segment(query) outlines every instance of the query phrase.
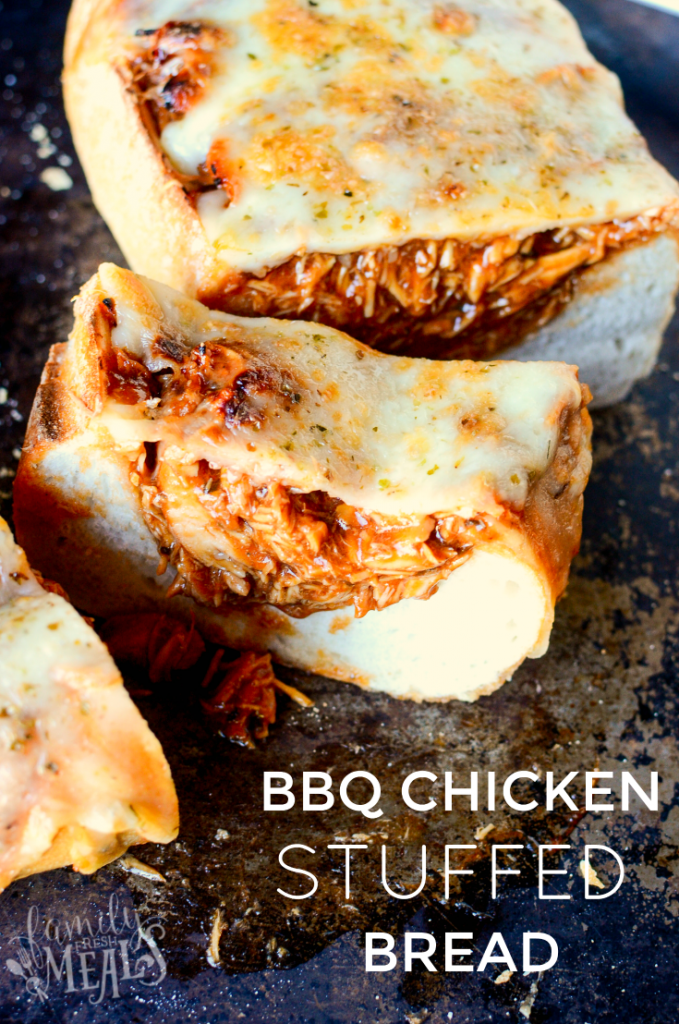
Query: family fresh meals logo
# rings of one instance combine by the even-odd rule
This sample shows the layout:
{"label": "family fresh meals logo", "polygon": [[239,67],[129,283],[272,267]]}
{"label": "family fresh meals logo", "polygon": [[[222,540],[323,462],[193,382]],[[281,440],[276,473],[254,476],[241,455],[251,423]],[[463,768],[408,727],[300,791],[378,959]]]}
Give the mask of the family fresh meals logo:
{"label": "family fresh meals logo", "polygon": [[5,961],[7,971],[24,981],[26,992],[44,1003],[55,990],[70,993],[87,993],[91,1005],[100,1004],[106,998],[119,999],[123,985],[135,983],[147,987],[158,987],[167,975],[166,964],[158,944],[164,938],[165,930],[157,917],[142,921],[137,912],[127,907],[121,909],[115,893],[110,899],[106,910],[98,912],[93,917],[76,915],[70,919],[45,918],[35,905],[28,910],[25,934],[14,935],[9,942],[11,955]]}

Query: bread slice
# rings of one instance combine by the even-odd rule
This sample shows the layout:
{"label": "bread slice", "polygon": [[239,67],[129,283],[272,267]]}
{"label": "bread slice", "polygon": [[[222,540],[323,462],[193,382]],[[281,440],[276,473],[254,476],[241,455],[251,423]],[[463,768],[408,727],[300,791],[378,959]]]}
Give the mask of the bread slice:
{"label": "bread slice", "polygon": [[174,4],[171,10],[156,0],[74,0],[66,41],[64,93],[74,139],[97,204],[134,269],[217,308],[240,315],[303,318],[332,325],[385,352],[436,358],[563,358],[578,365],[599,406],[615,401],[652,366],[679,281],[679,186],[653,159],[625,112],[618,81],[589,54],[572,17],[554,0],[527,5],[519,0],[447,3],[367,0],[359,6],[316,8],[298,0],[264,0]]}
{"label": "bread slice", "polygon": [[150,841],[167,843],[176,837],[178,826],[177,802],[170,771],[159,744],[127,694],[110,655],[93,630],[61,595],[46,591],[31,570],[23,551],[15,544],[6,522],[0,519],[0,780],[0,891],[15,878],[70,864],[78,871],[89,873],[124,853],[129,846]]}
{"label": "bread slice", "polygon": [[78,606],[96,616],[165,608],[196,622],[210,639],[236,648],[270,650],[281,663],[416,699],[473,699],[498,687],[526,656],[538,657],[546,650],[556,602],[580,540],[583,491],[590,467],[588,397],[573,368],[560,364],[437,362],[382,355],[330,328],[300,322],[246,319],[215,312],[163,286],[104,263],[76,301],[76,324],[68,344],[55,346],[38,392],[15,485],[15,517],[20,538],[33,560],[68,588]]}
{"label": "bread slice", "polygon": [[500,358],[533,360],[546,359],[571,361],[578,365],[581,376],[589,385],[593,395],[592,408],[604,407],[624,399],[635,382],[646,377],[653,370],[665,329],[674,312],[674,297],[679,281],[678,243],[672,233],[662,235],[650,242],[619,253],[590,269],[580,279],[576,298],[559,315],[536,331],[530,333],[518,344],[499,354]]}

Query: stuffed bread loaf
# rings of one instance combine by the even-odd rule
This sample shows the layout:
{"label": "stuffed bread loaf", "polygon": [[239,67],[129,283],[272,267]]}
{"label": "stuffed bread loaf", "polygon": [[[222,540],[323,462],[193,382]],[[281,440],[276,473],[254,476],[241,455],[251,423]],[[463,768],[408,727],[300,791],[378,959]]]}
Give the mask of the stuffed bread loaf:
{"label": "stuffed bread loaf", "polygon": [[679,280],[677,237],[679,186],[650,156],[643,139],[624,112],[618,80],[591,57],[571,16],[554,0],[458,0],[367,0],[358,6],[338,0],[205,0],[74,0],[65,50],[64,91],[73,136],[97,204],[134,269],[233,314],[309,319],[332,325],[383,351],[436,358],[559,359],[578,365],[599,406],[620,399],[653,365]]}
{"label": "stuffed bread loaf", "polygon": [[75,328],[68,343],[54,346],[36,398],[14,491],[18,535],[34,562],[67,587],[77,605],[95,615],[166,608],[195,621],[209,638],[232,647],[269,649],[280,662],[402,696],[430,699],[473,699],[498,687],[526,656],[538,657],[547,647],[554,611],[580,540],[583,493],[590,467],[588,393],[573,367],[547,362],[438,362],[381,354],[328,327],[305,322],[247,319],[213,311],[161,285],[105,263],[77,298]]}

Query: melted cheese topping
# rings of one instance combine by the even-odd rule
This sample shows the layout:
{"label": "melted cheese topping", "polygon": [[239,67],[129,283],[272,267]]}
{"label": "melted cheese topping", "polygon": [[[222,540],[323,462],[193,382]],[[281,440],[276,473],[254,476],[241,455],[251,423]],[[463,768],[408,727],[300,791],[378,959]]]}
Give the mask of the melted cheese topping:
{"label": "melted cheese topping", "polygon": [[112,658],[94,631],[65,599],[42,589],[4,521],[0,519],[0,890],[14,877],[33,871],[33,866],[69,833],[71,845],[63,847],[56,864],[71,863],[88,872],[112,859],[132,843],[149,839],[166,842],[176,834],[176,800],[168,768],[159,746],[125,690]]}
{"label": "melted cheese topping", "polygon": [[0,607],[19,597],[40,595],[45,592],[37,581],[29,565],[23,550],[15,543],[9,528],[4,520],[0,519]]}
{"label": "melted cheese topping", "polygon": [[204,94],[184,116],[164,127],[160,144],[178,171],[194,176],[213,150],[228,158],[231,202],[221,188],[203,192],[196,205],[207,235],[227,266],[254,273],[304,251],[344,253],[382,244],[401,244],[413,238],[485,238],[632,216],[663,205],[679,194],[675,181],[649,156],[645,143],[623,111],[618,80],[591,57],[572,18],[555,0],[460,0],[455,4],[428,0],[319,0],[313,6],[300,0],[126,0],[124,33],[129,53],[139,52],[136,30],[156,28],[170,20],[197,20],[225,28],[225,41]]}
{"label": "melted cheese topping", "polygon": [[[213,312],[169,288],[104,263],[98,271],[103,293],[114,300],[118,325],[112,331],[113,344],[127,350],[156,372],[173,363],[160,349],[158,339],[169,339],[184,354],[202,342],[222,341],[242,362],[240,371],[257,371],[275,383],[256,392],[250,405],[231,420],[206,403],[187,415],[165,415],[156,400],[132,406],[109,401],[90,429],[107,428],[120,444],[159,440],[177,446],[182,461],[202,459],[246,473],[254,482],[273,480],[307,492],[321,489],[353,506],[387,514],[500,513],[503,506],[522,509],[533,480],[553,461],[562,431],[562,413],[580,410],[582,396],[576,369],[561,363],[446,362],[394,357],[375,352],[334,329],[304,322],[241,318]],[[582,452],[582,471],[589,471],[589,454]]]}

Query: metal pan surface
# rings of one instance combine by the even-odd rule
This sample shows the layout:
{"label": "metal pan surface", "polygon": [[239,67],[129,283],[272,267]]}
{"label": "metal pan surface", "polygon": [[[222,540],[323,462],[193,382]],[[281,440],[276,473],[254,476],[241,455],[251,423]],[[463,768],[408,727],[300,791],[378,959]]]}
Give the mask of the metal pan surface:
{"label": "metal pan surface", "polygon": [[[137,701],[168,754],[180,797],[183,828],[176,843],[134,851],[162,880],[112,865],[87,878],[65,870],[16,882],[0,898],[0,1020],[5,1024],[56,1022],[261,1022],[265,1024],[423,1023],[674,1024],[679,1018],[679,882],[679,712],[677,698],[679,675],[679,321],[674,318],[656,372],[621,405],[595,416],[595,466],[586,501],[584,540],[546,657],[526,665],[500,691],[471,705],[415,705],[291,671],[283,675],[316,701],[308,712],[282,699],[272,735],[252,751],[230,745],[209,730],[198,706],[197,679],[158,689]],[[65,337],[71,321],[70,299],[102,260],[123,260],[92,204],[72,148],[59,94],[60,54],[67,0],[7,0],[0,7],[0,511],[10,516],[12,477],[35,387],[50,344]],[[626,0],[568,0],[598,56],[622,75],[630,110],[658,158],[679,176],[679,18]],[[661,777],[659,812],[634,805],[630,811],[545,814],[542,780],[524,792],[539,799],[535,811],[471,811],[462,799],[453,811],[409,811],[400,800],[400,783],[412,771],[495,774],[499,780],[520,769],[544,773],[634,770],[641,781],[656,769]],[[338,780],[356,770],[371,771],[382,782],[384,816],[372,821],[339,805],[326,813],[262,812],[263,771],[326,771]],[[432,933],[442,949],[445,931],[472,932],[475,964],[494,932],[501,932],[518,962],[515,973],[492,963],[485,972],[445,972],[438,952],[435,971],[402,969],[405,931]],[[578,866],[585,843],[611,846],[625,861],[626,880],[615,897],[586,902]],[[320,887],[312,900],[291,901],[276,892],[303,883],[279,867],[278,852],[293,842],[310,847]],[[562,858],[564,901],[538,900],[535,849],[540,842],[569,845]],[[520,963],[522,932],[548,932],[560,946],[558,965],[545,973],[524,975]],[[443,858],[445,844],[478,844],[476,868],[444,899]],[[365,972],[365,932],[392,933],[398,966],[386,974]],[[427,845],[430,871],[422,894],[408,901],[387,895],[380,883],[380,845],[388,845],[391,887],[402,896],[418,877],[422,843]],[[488,854],[492,841],[525,847],[492,900]],[[355,857],[351,896],[344,895],[344,854],[326,846],[340,842],[366,845]],[[600,875],[612,874],[604,857]]]}

